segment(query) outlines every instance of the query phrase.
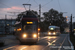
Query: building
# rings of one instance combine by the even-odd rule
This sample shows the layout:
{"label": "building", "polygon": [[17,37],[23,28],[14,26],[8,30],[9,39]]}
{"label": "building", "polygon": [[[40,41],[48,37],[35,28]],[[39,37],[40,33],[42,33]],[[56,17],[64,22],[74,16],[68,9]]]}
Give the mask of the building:
{"label": "building", "polygon": [[5,26],[4,28],[5,24],[4,26],[4,21],[2,20],[0,20],[0,34],[5,34]]}
{"label": "building", "polygon": [[[0,31],[0,32],[10,33],[14,31],[14,29],[13,25],[15,24],[16,20],[17,19],[0,19],[0,30],[2,30],[4,31]],[[2,34],[4,33],[0,33]]]}

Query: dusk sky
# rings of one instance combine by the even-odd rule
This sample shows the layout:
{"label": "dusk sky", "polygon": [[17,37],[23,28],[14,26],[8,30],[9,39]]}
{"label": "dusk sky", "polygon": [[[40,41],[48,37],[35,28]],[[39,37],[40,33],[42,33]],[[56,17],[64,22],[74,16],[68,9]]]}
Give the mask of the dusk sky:
{"label": "dusk sky", "polygon": [[[9,12],[21,12],[25,11],[25,10],[22,4],[31,4],[31,10],[34,10],[38,12],[39,10],[39,4],[41,4],[41,12],[46,12],[50,10],[52,8],[58,11],[59,12],[68,12],[63,14],[64,18],[66,16],[68,16],[68,21],[69,19],[70,21],[69,17],[71,16],[71,13],[75,18],[75,0],[0,0],[0,19],[1,19],[5,18],[5,14],[7,14],[7,18],[16,18],[16,16],[12,17],[14,16],[9,16],[11,15],[15,15],[12,13],[7,13]],[[28,10],[28,6],[26,6],[27,11]],[[73,19],[73,23],[75,20],[75,19],[74,17]],[[15,14],[17,15],[18,13]]]}

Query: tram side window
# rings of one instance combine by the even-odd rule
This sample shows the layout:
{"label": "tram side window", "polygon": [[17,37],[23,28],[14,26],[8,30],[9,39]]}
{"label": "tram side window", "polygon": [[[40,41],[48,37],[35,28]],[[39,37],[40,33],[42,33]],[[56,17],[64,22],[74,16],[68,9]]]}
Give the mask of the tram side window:
{"label": "tram side window", "polygon": [[25,30],[26,26],[27,25],[24,25],[23,30]]}
{"label": "tram side window", "polygon": [[17,31],[15,27],[14,31]]}
{"label": "tram side window", "polygon": [[56,32],[59,32],[60,28],[56,28]]}

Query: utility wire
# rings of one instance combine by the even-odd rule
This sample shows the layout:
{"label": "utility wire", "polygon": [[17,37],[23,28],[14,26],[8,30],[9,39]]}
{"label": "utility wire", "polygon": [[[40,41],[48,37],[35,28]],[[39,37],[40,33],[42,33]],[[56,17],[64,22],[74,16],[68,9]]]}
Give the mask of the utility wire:
{"label": "utility wire", "polygon": [[[28,4],[30,1],[31,0],[28,0],[26,4]],[[26,5],[23,5],[25,9],[26,10],[27,10],[25,6]]]}
{"label": "utility wire", "polygon": [[6,6],[7,7],[11,7],[9,6],[8,6],[5,4],[1,2],[0,3],[1,4],[2,4]]}
{"label": "utility wire", "polygon": [[38,7],[40,5],[35,5],[37,6],[32,6],[34,7]]}
{"label": "utility wire", "polygon": [[[1,2],[0,3],[1,4],[12,9],[11,7]],[[15,9],[13,9],[14,11],[15,11]],[[16,10],[16,11],[20,11],[18,10]]]}
{"label": "utility wire", "polygon": [[24,7],[26,11],[26,7],[24,5]]}
{"label": "utility wire", "polygon": [[58,3],[61,11],[62,11],[59,1],[59,0],[58,1]]}
{"label": "utility wire", "polygon": [[[48,2],[42,6],[41,7],[41,8],[47,5],[53,1],[54,0],[52,0]],[[42,13],[44,13],[43,11]]]}
{"label": "utility wire", "polygon": [[[1,2],[0,3],[1,4],[12,9],[10,6],[7,5]],[[18,11],[20,10],[15,10],[17,11]],[[3,11],[6,12],[8,11]],[[14,10],[16,9],[13,9]]]}
{"label": "utility wire", "polygon": [[29,0],[26,2],[29,3],[31,1]]}
{"label": "utility wire", "polygon": [[48,2],[41,7],[43,7],[52,2],[54,0],[52,0]]}
{"label": "utility wire", "polygon": [[33,1],[38,5],[39,5],[35,0]]}
{"label": "utility wire", "polygon": [[37,8],[38,8],[39,4],[36,0],[33,1],[37,4],[37,6],[33,6]]}
{"label": "utility wire", "polygon": [[[54,0],[52,0],[48,2],[42,6],[41,7],[41,8],[47,5],[53,1]],[[38,9],[37,7],[36,11]]]}

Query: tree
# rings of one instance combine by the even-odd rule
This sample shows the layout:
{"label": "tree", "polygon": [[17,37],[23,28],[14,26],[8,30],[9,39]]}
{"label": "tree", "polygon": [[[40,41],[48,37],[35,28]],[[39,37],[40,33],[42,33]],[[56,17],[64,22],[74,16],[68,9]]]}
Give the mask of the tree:
{"label": "tree", "polygon": [[[59,26],[59,27],[63,26],[64,24],[65,22],[66,24],[66,19],[67,18],[63,17],[63,13],[59,13],[59,12],[53,9],[51,9],[47,12],[45,12],[43,13],[45,21],[44,19],[43,23],[44,21],[44,25],[42,26],[47,26],[44,28],[48,28],[48,25],[49,27],[51,22],[51,25]],[[60,28],[62,29],[64,27]],[[63,29],[63,31],[64,31],[64,30]]]}
{"label": "tree", "polygon": [[30,11],[20,12],[22,13],[18,14],[18,18],[17,16],[16,21],[20,21],[20,18],[25,15],[29,15],[33,16],[34,15],[38,16],[38,15],[37,11],[32,10]]}
{"label": "tree", "polygon": [[47,12],[45,12],[43,13],[45,20],[46,21],[52,24],[53,25],[61,26],[62,24],[66,22],[66,18],[64,16],[63,18],[63,13],[59,13],[59,12],[53,9],[52,9]]}

